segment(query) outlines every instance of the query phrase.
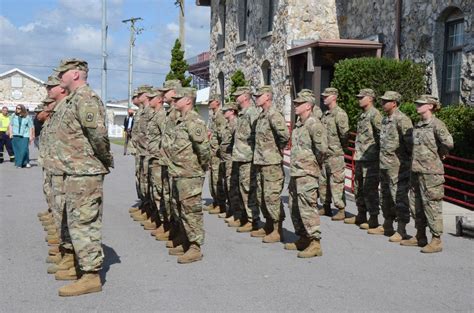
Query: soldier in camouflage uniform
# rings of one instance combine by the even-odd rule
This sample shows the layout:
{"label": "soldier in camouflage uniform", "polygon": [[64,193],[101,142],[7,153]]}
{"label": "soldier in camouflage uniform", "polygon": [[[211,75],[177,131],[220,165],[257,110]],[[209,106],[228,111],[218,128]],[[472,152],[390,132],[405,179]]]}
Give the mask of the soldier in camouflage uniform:
{"label": "soldier in camouflage uniform", "polygon": [[203,215],[202,210],[201,197],[204,178],[210,159],[210,149],[207,134],[207,129],[199,114],[193,110],[196,94],[195,88],[179,88],[173,98],[176,100],[175,106],[180,115],[176,120],[173,139],[170,147],[169,172],[172,183],[172,196],[177,205],[180,222],[186,236],[186,240],[176,247],[169,250],[169,255],[179,255],[177,263],[191,263],[202,259],[201,247],[204,241]]}
{"label": "soldier in camouflage uniform", "polygon": [[[101,291],[101,281],[98,273],[102,266],[104,256],[101,241],[103,197],[103,185],[104,175],[109,173],[109,167],[113,167],[113,160],[110,150],[110,146],[105,123],[105,111],[99,96],[87,85],[87,75],[88,69],[87,62],[77,59],[62,60],[56,71],[61,81],[60,86],[67,89],[70,93],[65,103],[56,112],[58,120],[54,138],[55,145],[54,164],[57,170],[63,173],[64,208],[65,216],[64,220],[63,239],[72,239],[61,243],[65,253],[63,258],[57,265],[66,270],[56,272],[56,279],[81,279],[59,289],[59,296],[73,296],[88,293]],[[73,260],[74,256],[79,270],[77,273]]]}
{"label": "soldier in camouflage uniform", "polygon": [[232,152],[232,159],[237,172],[233,180],[238,183],[240,196],[233,198],[231,206],[240,213],[240,219],[236,220],[232,217],[228,222],[238,224],[237,232],[250,232],[254,229],[258,228],[259,218],[259,212],[256,205],[256,179],[254,167],[252,163],[255,143],[255,128],[256,122],[259,112],[257,108],[253,105],[251,97],[252,94],[249,86],[241,86],[233,93],[240,108],[234,138],[234,144]]}
{"label": "soldier in camouflage uniform", "polygon": [[290,250],[304,250],[298,253],[298,257],[303,258],[313,257],[322,255],[320,243],[321,236],[320,227],[320,218],[316,209],[317,205],[318,179],[320,175],[324,157],[327,152],[327,137],[326,132],[320,120],[312,115],[312,108],[315,103],[315,97],[311,90],[302,90],[294,101],[295,113],[299,118],[292,133],[292,141],[289,192],[290,197],[289,202],[289,206],[295,231],[299,238],[296,242],[285,244],[285,249]]}
{"label": "soldier in camouflage uniform", "polygon": [[211,114],[209,117],[208,126],[211,151],[211,159],[209,171],[209,189],[213,200],[212,204],[206,207],[210,214],[218,214],[226,211],[225,202],[225,197],[223,187],[223,182],[222,177],[219,177],[219,170],[221,161],[218,155],[219,146],[218,139],[218,131],[226,122],[220,107],[220,102],[221,96],[218,94],[213,94],[209,97],[208,104]]}
{"label": "soldier in camouflage uniform", "polygon": [[129,214],[135,213],[140,210],[141,204],[140,179],[140,174],[139,170],[140,166],[140,156],[137,154],[136,147],[133,137],[134,136],[138,135],[138,126],[135,126],[139,119],[139,115],[141,115],[141,111],[143,110],[142,106],[139,101],[138,98],[137,90],[134,90],[132,96],[132,104],[138,107],[138,109],[134,116],[134,121],[131,133],[131,140],[129,141],[131,148],[131,153],[134,157],[135,161],[135,184],[137,195],[138,200],[139,198],[139,203],[129,208]]}
{"label": "soldier in camouflage uniform", "polygon": [[177,204],[172,200],[171,193],[171,183],[168,166],[170,161],[171,153],[170,149],[173,141],[176,122],[180,114],[175,107],[175,99],[172,98],[176,94],[176,90],[181,87],[181,82],[178,80],[167,80],[162,87],[157,90],[163,93],[165,103],[169,104],[169,107],[166,113],[163,132],[161,138],[161,157],[159,161],[162,166],[162,176],[163,198],[165,210],[170,218],[169,231],[155,233],[156,240],[162,241],[167,240],[166,246],[169,248],[179,245],[184,238],[183,230],[180,231],[179,217],[179,213],[177,209]]}
{"label": "soldier in camouflage uniform", "polygon": [[321,201],[324,207],[319,212],[320,215],[326,215],[331,216],[331,198],[338,212],[331,220],[337,221],[344,220],[345,216],[345,195],[344,191],[345,179],[345,168],[344,153],[343,149],[347,146],[348,132],[349,130],[348,117],[345,111],[337,105],[338,90],[335,88],[326,88],[322,94],[327,111],[325,111],[321,120],[326,129],[328,138],[328,150],[327,157],[324,161],[322,174],[319,181],[320,185],[319,188]]}
{"label": "soldier in camouflage uniform", "polygon": [[[401,241],[400,244],[407,246],[422,246],[421,252],[426,253],[433,253],[442,251],[442,247],[441,236],[443,232],[442,205],[442,199],[444,195],[444,169],[442,161],[453,147],[453,139],[445,124],[434,116],[433,112],[438,111],[441,105],[436,97],[429,95],[423,95],[415,102],[417,106],[417,111],[421,117],[421,121],[416,124],[413,133],[413,148],[411,174],[410,207],[412,215],[415,220],[415,225],[417,232],[416,236],[410,239]],[[432,235],[431,241],[428,245],[425,230],[427,225]]]}
{"label": "soldier in camouflage uniform", "polygon": [[280,111],[278,111],[272,103],[273,93],[271,86],[266,85],[260,87],[255,94],[257,106],[263,108],[257,120],[255,131],[255,146],[253,162],[255,166],[257,179],[257,206],[261,209],[266,220],[266,227],[259,232],[264,236],[262,241],[266,243],[274,243],[283,240],[282,231],[282,224],[285,217],[281,195],[284,183],[283,158],[283,151],[289,140],[289,131],[284,118]]}
{"label": "soldier in camouflage uniform", "polygon": [[[363,229],[374,228],[378,226],[379,204],[379,194],[378,190],[379,182],[379,166],[380,134],[382,117],[380,113],[374,106],[375,92],[371,89],[361,89],[357,97],[359,100],[359,105],[363,111],[359,117],[357,125],[357,135],[355,141],[355,152],[354,156],[355,164],[355,169],[354,192],[358,213],[356,217],[346,218],[344,222],[348,224],[354,224],[358,225]],[[367,211],[370,216],[369,221],[367,221]]]}
{"label": "soldier in camouflage uniform", "polygon": [[[379,226],[374,228],[369,228],[368,233],[370,234],[390,236],[389,241],[396,242],[410,238],[406,232],[406,224],[408,224],[410,217],[408,198],[410,167],[410,163],[412,148],[412,136],[413,126],[411,120],[397,108],[401,99],[400,93],[393,91],[387,91],[382,98],[382,106],[386,114],[382,121],[382,128],[380,136],[380,188],[382,201],[381,205],[384,218],[383,226]],[[396,233],[393,227],[393,220],[398,219],[398,225]]]}

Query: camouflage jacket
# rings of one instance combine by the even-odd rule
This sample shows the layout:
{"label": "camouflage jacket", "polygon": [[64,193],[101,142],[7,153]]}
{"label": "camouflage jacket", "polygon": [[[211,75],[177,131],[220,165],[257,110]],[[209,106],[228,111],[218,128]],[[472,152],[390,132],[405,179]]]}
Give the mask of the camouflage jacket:
{"label": "camouflage jacket", "polygon": [[291,161],[290,176],[296,177],[307,176],[319,177],[323,161],[328,148],[326,131],[319,119],[310,116],[305,122],[298,120],[295,125],[292,134]]}
{"label": "camouflage jacket", "polygon": [[163,165],[168,165],[171,155],[171,146],[173,142],[174,134],[175,129],[177,120],[180,115],[179,111],[176,110],[174,106],[170,106],[170,108],[166,111],[166,115],[165,119],[163,132],[161,140],[161,151],[162,161],[159,163]]}
{"label": "camouflage jacket", "polygon": [[108,168],[113,166],[113,159],[110,149],[110,144],[105,123],[105,111],[102,102],[99,97],[87,84],[78,88],[67,97],[63,105],[58,108],[50,125],[51,131],[55,135],[50,138],[55,143],[53,153],[49,153],[49,157],[53,164],[47,164],[48,168],[50,165],[54,170],[53,174],[81,175],[90,175],[105,174],[109,172]]}
{"label": "camouflage jacket", "polygon": [[402,166],[405,170],[409,169],[412,150],[412,139],[413,125],[410,119],[397,108],[392,115],[383,117],[382,122],[382,129],[380,135],[380,169],[384,169],[395,170],[394,174],[398,173],[398,169]]}
{"label": "camouflage jacket", "polygon": [[234,136],[236,128],[237,123],[237,119],[227,121],[227,119],[225,124],[221,125],[220,129],[218,132],[219,151],[218,155],[222,162],[228,161],[232,161],[232,153],[234,142]]}
{"label": "camouflage jacket", "polygon": [[50,158],[50,154],[54,149],[54,141],[51,140],[51,138],[54,138],[54,134],[52,134],[51,127],[52,122],[55,118],[55,113],[60,106],[64,105],[66,98],[63,98],[60,102],[55,105],[48,119],[44,123],[41,131],[40,138],[39,148],[38,163],[41,166],[46,170],[51,170],[45,167],[44,160]]}
{"label": "camouflage jacket", "polygon": [[412,166],[412,171],[414,172],[428,174],[444,174],[444,168],[442,162],[442,160],[454,146],[453,139],[446,126],[443,122],[435,117],[427,121],[421,121],[416,124],[413,131],[413,143]]}
{"label": "camouflage jacket", "polygon": [[327,157],[338,157],[344,155],[343,149],[347,146],[348,132],[349,130],[348,117],[346,113],[343,109],[338,106],[336,106],[332,111],[328,110],[324,113],[321,119],[322,124],[326,128],[328,139],[328,150]]}
{"label": "camouflage jacket", "polygon": [[266,111],[261,112],[256,122],[255,135],[254,164],[259,165],[264,165],[279,164],[283,161],[282,152],[288,143],[289,139],[289,131],[283,116],[273,105]]}
{"label": "camouflage jacket", "polygon": [[177,118],[171,144],[169,148],[170,156],[168,168],[171,177],[201,177],[205,175],[210,158],[210,149],[205,122],[201,119],[199,114],[193,110],[189,110],[185,115]]}
{"label": "camouflage jacket", "polygon": [[255,128],[257,117],[258,119],[259,111],[256,107],[252,106],[242,110],[238,113],[238,117],[236,129],[235,133],[234,144],[232,154],[232,161],[239,162],[251,162],[253,158],[255,142]]}
{"label": "camouflage jacket", "polygon": [[219,147],[218,137],[218,133],[222,126],[226,124],[227,122],[221,110],[219,109],[209,117],[208,125],[208,129],[210,133],[210,139],[209,144],[210,142],[211,155],[215,156]]}
{"label": "camouflage jacket", "polygon": [[134,120],[132,129],[131,134],[131,141],[134,148],[136,149],[137,145],[136,141],[138,137],[139,130],[139,126],[140,116],[142,115],[143,107],[141,106],[140,105],[135,115],[134,116]]}
{"label": "camouflage jacket", "polygon": [[166,116],[166,112],[164,108],[160,109],[162,110],[152,112],[150,120],[148,124],[147,134],[148,140],[148,153],[151,158],[158,159],[160,165],[166,165],[162,157],[161,144],[162,135],[164,130]]}
{"label": "camouflage jacket", "polygon": [[367,112],[362,112],[359,117],[357,125],[357,135],[355,141],[355,161],[379,161],[380,145],[380,134],[382,117],[380,113],[375,107],[371,107]]}
{"label": "camouflage jacket", "polygon": [[316,118],[317,119],[321,120],[323,114],[321,108],[315,104],[313,107],[312,113],[312,117]]}
{"label": "camouflage jacket", "polygon": [[[135,120],[134,127],[132,130],[132,137],[134,141],[136,150],[137,150],[137,155],[144,156],[148,156],[148,142],[149,142],[147,134],[148,132],[148,124],[150,121],[154,111],[150,106],[145,106],[138,116],[139,116],[137,120]],[[133,131],[136,125],[137,129],[134,135]]]}

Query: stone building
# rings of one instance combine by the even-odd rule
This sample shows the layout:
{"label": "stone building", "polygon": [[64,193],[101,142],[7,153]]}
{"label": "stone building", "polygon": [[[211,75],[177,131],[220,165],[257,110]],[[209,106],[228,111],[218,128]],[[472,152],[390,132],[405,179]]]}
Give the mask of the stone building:
{"label": "stone building", "polygon": [[232,74],[239,69],[243,71],[247,80],[255,87],[264,83],[273,85],[275,102],[283,111],[288,121],[291,117],[291,97],[302,88],[308,87],[318,92],[329,85],[334,71],[334,65],[339,59],[363,56],[380,56],[403,59],[426,63],[427,91],[439,96],[445,104],[458,103],[474,104],[472,55],[474,47],[474,37],[472,29],[472,0],[383,0],[379,1],[357,0],[265,0],[258,1],[238,0],[197,0],[197,5],[211,7],[210,66],[210,86],[212,91],[220,91],[223,97],[228,95]]}

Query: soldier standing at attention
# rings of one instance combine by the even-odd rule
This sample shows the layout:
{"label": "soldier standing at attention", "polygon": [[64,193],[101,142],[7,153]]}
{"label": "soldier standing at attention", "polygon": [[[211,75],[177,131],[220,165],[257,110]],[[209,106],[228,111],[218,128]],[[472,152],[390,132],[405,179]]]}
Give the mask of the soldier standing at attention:
{"label": "soldier standing at attention", "polygon": [[302,90],[294,101],[295,113],[299,118],[292,133],[292,139],[291,158],[289,192],[290,197],[289,204],[291,215],[295,231],[299,238],[296,242],[285,244],[285,249],[290,250],[303,250],[296,255],[301,258],[308,258],[322,255],[320,243],[321,236],[320,225],[320,218],[316,209],[317,205],[318,180],[320,175],[324,157],[327,151],[327,136],[324,128],[320,120],[312,115],[312,108],[315,103],[315,97],[311,90]]}
{"label": "soldier standing at attention", "polygon": [[177,263],[191,263],[202,259],[201,247],[204,242],[204,233],[201,197],[204,178],[210,159],[210,150],[206,126],[197,112],[193,110],[196,94],[195,88],[179,88],[174,96],[176,109],[180,114],[176,121],[173,139],[170,148],[169,174],[172,182],[172,196],[177,205],[181,225],[184,230],[186,240],[176,247],[169,250],[169,255],[179,255]]}
{"label": "soldier standing at attention", "polygon": [[[406,224],[409,223],[410,215],[408,199],[410,168],[412,148],[412,137],[413,125],[410,119],[398,109],[401,98],[400,93],[393,91],[386,91],[382,98],[382,107],[386,114],[382,121],[382,128],[380,138],[380,186],[382,201],[381,205],[384,218],[383,226],[368,229],[369,234],[390,236],[389,242],[398,242],[409,237],[406,231]],[[398,221],[397,231],[394,230],[393,224],[396,217]]]}
{"label": "soldier standing at attention", "polygon": [[105,123],[105,112],[102,102],[99,97],[87,84],[88,63],[78,59],[69,59],[62,61],[56,70],[61,81],[60,86],[68,90],[70,94],[65,102],[55,114],[58,114],[59,121],[55,137],[57,163],[63,172],[63,185],[65,197],[65,211],[67,223],[67,227],[64,231],[67,237],[71,239],[71,243],[65,243],[64,248],[72,247],[64,253],[75,255],[79,271],[74,274],[76,269],[73,265],[68,272],[79,279],[71,284],[60,288],[59,296],[75,296],[88,293],[101,291],[102,287],[99,274],[104,258],[101,236],[103,200],[103,185],[104,175],[109,173],[109,167],[113,167],[113,160],[110,150],[110,146]]}
{"label": "soldier standing at attention", "polygon": [[328,151],[327,156],[324,161],[322,174],[319,181],[320,185],[320,196],[323,207],[319,212],[320,216],[324,214],[330,216],[332,215],[330,205],[332,200],[339,212],[331,219],[337,222],[345,219],[345,195],[344,191],[345,179],[345,168],[344,153],[343,149],[347,146],[348,131],[349,131],[348,117],[345,111],[337,105],[338,90],[335,88],[326,88],[322,94],[324,103],[327,108],[321,120],[326,129],[328,138]]}
{"label": "soldier standing at attention", "polygon": [[220,106],[220,102],[221,96],[218,94],[213,94],[209,97],[208,104],[211,114],[209,117],[208,127],[209,133],[208,135],[210,139],[211,158],[209,172],[209,188],[213,202],[212,204],[206,207],[210,214],[218,214],[226,211],[225,197],[223,189],[223,182],[219,178],[219,169],[221,162],[218,155],[219,144],[218,141],[218,131],[226,122]]}
{"label": "soldier standing at attention", "polygon": [[[378,190],[379,182],[379,162],[380,140],[381,123],[382,117],[380,113],[374,106],[375,92],[371,89],[361,89],[357,97],[359,101],[359,106],[363,111],[359,117],[357,125],[357,135],[355,141],[355,170],[354,191],[358,214],[354,217],[347,218],[343,221],[348,224],[355,224],[364,229],[374,228],[378,227],[379,203],[379,194]],[[370,216],[369,221],[367,221],[367,211]]]}
{"label": "soldier standing at attention", "polygon": [[[436,97],[429,95],[422,95],[419,99],[415,101],[418,113],[421,117],[421,121],[416,124],[413,133],[413,146],[410,200],[412,216],[415,218],[415,226],[417,230],[416,236],[407,240],[402,240],[400,244],[406,246],[422,246],[421,252],[426,253],[442,252],[442,247],[441,236],[443,232],[442,205],[442,199],[444,195],[444,169],[442,161],[453,147],[453,139],[445,124],[434,116],[433,112],[438,111],[441,105]],[[431,241],[428,245],[425,230],[427,225],[432,235]]]}
{"label": "soldier standing at attention", "polygon": [[283,151],[289,140],[289,131],[283,116],[273,105],[272,99],[273,95],[272,87],[268,85],[260,87],[255,94],[257,106],[263,108],[257,120],[255,134],[255,146],[253,162],[255,166],[257,179],[257,206],[262,209],[263,214],[266,219],[266,228],[262,230],[266,233],[262,240],[264,243],[274,243],[283,240],[282,231],[282,224],[285,217],[281,195],[284,183],[283,156]]}
{"label": "soldier standing at attention", "polygon": [[[250,232],[254,229],[257,230],[259,222],[259,212],[256,206],[256,179],[254,167],[252,163],[255,143],[255,126],[259,112],[252,102],[251,96],[252,94],[249,86],[241,86],[233,93],[240,108],[234,139],[234,144],[232,152],[232,160],[235,164],[237,175],[236,180],[239,182],[238,187],[240,194],[240,198],[234,198],[235,202],[231,204],[235,209],[241,211],[240,224],[241,226],[237,228],[237,232]],[[232,216],[228,221],[229,223],[235,220]]]}

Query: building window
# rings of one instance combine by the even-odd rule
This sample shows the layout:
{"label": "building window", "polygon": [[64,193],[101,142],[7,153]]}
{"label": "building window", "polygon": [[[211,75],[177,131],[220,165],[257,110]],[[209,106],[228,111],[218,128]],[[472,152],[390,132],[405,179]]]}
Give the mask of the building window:
{"label": "building window", "polygon": [[249,15],[248,8],[248,1],[246,0],[239,0],[238,3],[238,11],[239,35],[239,39],[241,42],[246,40],[247,38],[247,27],[248,13]]}
{"label": "building window", "polygon": [[11,87],[14,88],[22,88],[23,86],[23,80],[21,76],[17,75],[11,77]]}
{"label": "building window", "polygon": [[226,26],[226,1],[224,0],[220,0],[219,5],[218,18],[219,16],[218,27],[218,38],[217,49],[219,50],[225,48],[225,44]]}
{"label": "building window", "polygon": [[464,28],[464,19],[457,14],[448,18],[445,25],[445,41],[444,56],[443,79],[442,103],[447,104],[457,104],[460,100],[460,86],[462,55]]}
{"label": "building window", "polygon": [[271,66],[269,62],[270,61],[265,60],[262,65],[262,80],[264,85],[271,85]]}
{"label": "building window", "polygon": [[221,103],[224,103],[224,83],[225,85],[224,79],[224,75],[221,71],[218,75],[218,86],[221,97]]}
{"label": "building window", "polygon": [[272,31],[273,29],[274,13],[275,15],[276,0],[263,0],[263,6],[262,27],[262,33],[266,33]]}

